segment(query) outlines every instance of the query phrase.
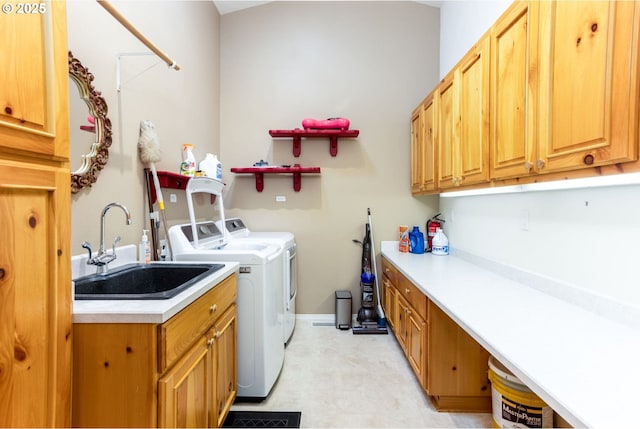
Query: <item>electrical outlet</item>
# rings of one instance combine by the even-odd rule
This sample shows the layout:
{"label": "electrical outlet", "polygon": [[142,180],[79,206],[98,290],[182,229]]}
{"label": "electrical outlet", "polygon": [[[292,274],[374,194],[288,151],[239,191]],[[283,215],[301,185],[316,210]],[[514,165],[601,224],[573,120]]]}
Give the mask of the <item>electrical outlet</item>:
{"label": "electrical outlet", "polygon": [[275,197],[275,201],[278,202],[286,202],[286,196],[281,195],[278,195]]}
{"label": "electrical outlet", "polygon": [[170,203],[177,203],[177,198],[176,194],[173,194],[173,193],[169,195],[170,201]]}

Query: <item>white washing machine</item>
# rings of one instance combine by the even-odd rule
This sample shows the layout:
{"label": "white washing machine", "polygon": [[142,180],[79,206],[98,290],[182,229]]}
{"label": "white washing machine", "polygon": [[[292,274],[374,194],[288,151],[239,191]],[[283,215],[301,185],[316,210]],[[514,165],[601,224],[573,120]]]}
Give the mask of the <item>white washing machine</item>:
{"label": "white washing machine", "polygon": [[295,329],[295,324],[296,308],[295,304],[297,292],[297,268],[296,245],[294,233],[289,232],[260,232],[250,231],[240,218],[233,218],[225,220],[225,225],[226,229],[229,234],[231,242],[237,243],[241,242],[256,243],[270,243],[275,244],[281,247],[284,253],[283,262],[283,300],[284,309],[283,340],[286,345],[289,342]]}
{"label": "white washing machine", "polygon": [[274,244],[242,242],[230,242],[227,231],[221,229],[212,221],[196,222],[193,214],[192,193],[205,192],[217,195],[218,208],[224,219],[224,212],[220,195],[221,187],[214,178],[198,177],[190,179],[187,188],[187,198],[191,220],[189,224],[177,225],[170,228],[169,233],[174,261],[236,261],[240,263],[238,278],[237,296],[238,328],[237,342],[238,346],[238,390],[237,397],[241,399],[261,400],[267,397],[276,382],[284,363],[284,345],[282,341],[283,322],[284,318],[282,284],[283,279],[282,248]]}

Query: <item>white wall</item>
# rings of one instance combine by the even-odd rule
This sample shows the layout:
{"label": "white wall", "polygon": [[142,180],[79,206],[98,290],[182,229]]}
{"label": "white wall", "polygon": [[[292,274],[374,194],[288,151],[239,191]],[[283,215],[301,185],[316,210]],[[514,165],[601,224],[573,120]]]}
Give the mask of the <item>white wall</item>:
{"label": "white wall", "polygon": [[489,28],[513,1],[511,0],[472,0],[462,1],[446,0],[441,2],[440,13],[440,78],[444,77]]}
{"label": "white wall", "polygon": [[[119,201],[130,209],[133,219],[132,226],[125,226],[123,213],[112,210],[107,216],[107,232],[106,243],[109,248],[117,235],[122,236],[121,244],[137,244],[143,228],[149,228],[144,192],[143,165],[139,162],[137,146],[140,120],[147,119],[154,121],[160,140],[162,160],[156,164],[158,169],[179,172],[182,143],[195,143],[197,159],[203,159],[205,152],[219,153],[219,14],[211,1],[138,1],[133,2],[113,1],[113,5],[119,11],[148,38],[182,67],[180,71],[172,71],[157,57],[124,57],[121,63],[122,90],[119,94],[116,89],[116,58],[119,53],[150,52],[147,48],[132,35],[95,1],[71,1],[67,3],[69,49],[95,75],[94,86],[106,99],[113,128],[113,140],[107,166],[100,174],[96,185],[72,196],[72,251],[74,255],[86,253],[79,245],[84,241],[89,241],[94,249],[98,249],[100,230],[99,223],[101,210],[108,202]],[[184,218],[186,212],[184,199],[180,199],[177,204],[169,204],[166,192],[168,218]],[[72,98],[78,98],[76,85],[70,85]],[[179,199],[185,194],[177,192]]]}
{"label": "white wall", "polygon": [[[381,240],[396,240],[398,224],[421,225],[437,211],[437,197],[411,198],[409,177],[410,113],[438,81],[439,9],[413,2],[287,2],[273,3],[224,15],[221,19],[221,156],[228,185],[224,203],[228,215],[240,215],[253,230],[282,230],[295,232],[298,244],[299,280],[298,310],[302,313],[334,313],[334,290],[349,289],[354,296],[354,312],[360,307],[359,284],[361,248],[351,241],[363,238],[368,206],[371,210],[377,252]],[[301,158],[293,158],[291,140],[273,140],[268,133],[268,129],[288,129],[300,127],[302,118],[324,118],[343,115],[351,120],[352,128],[361,130],[358,139],[340,139],[337,158],[329,156],[328,140],[303,141]],[[253,177],[231,175],[228,168],[248,166],[261,159],[276,164],[294,164],[321,167],[321,176],[302,176],[302,191],[293,193],[291,177],[266,177],[264,192],[256,192]],[[286,196],[286,203],[275,203],[275,195]]]}
{"label": "white wall", "polygon": [[[595,295],[638,308],[640,304],[640,289],[637,285],[638,244],[640,240],[640,187],[636,186],[617,187],[451,198],[440,198],[440,206],[447,222],[445,226],[452,247],[570,284]],[[470,36],[483,34],[495,20],[501,11],[494,2],[445,2],[442,6],[442,36],[441,52],[448,56],[441,59],[441,75],[445,74],[475,41]],[[528,230],[523,230],[523,222],[528,216]]]}

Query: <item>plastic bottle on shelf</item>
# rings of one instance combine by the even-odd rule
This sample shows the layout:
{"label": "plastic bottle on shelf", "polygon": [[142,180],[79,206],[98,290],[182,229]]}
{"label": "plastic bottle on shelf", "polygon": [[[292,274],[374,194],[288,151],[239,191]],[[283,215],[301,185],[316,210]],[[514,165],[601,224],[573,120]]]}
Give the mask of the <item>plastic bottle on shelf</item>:
{"label": "plastic bottle on shelf", "polygon": [[151,262],[151,249],[147,234],[148,230],[144,229],[139,245],[139,252],[138,254],[139,262],[147,264]]}
{"label": "plastic bottle on shelf", "polygon": [[180,167],[180,174],[188,176],[195,176],[196,168],[196,164],[195,157],[193,153],[194,144],[184,143],[183,146],[183,160]]}
{"label": "plastic bottle on shelf", "polygon": [[203,173],[203,175],[209,177],[214,178],[218,180],[222,180],[222,165],[215,154],[207,153],[204,159],[199,163],[199,168]]}
{"label": "plastic bottle on shelf", "polygon": [[432,255],[449,255],[449,244],[448,239],[441,228],[437,228],[436,234],[433,238],[432,243]]}

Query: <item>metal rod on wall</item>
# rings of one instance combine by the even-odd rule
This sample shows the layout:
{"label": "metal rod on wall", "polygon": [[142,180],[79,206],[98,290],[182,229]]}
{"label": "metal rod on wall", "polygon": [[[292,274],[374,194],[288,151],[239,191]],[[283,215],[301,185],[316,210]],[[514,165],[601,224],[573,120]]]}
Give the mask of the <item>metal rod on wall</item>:
{"label": "metal rod on wall", "polygon": [[103,0],[96,0],[99,4],[113,16],[117,20],[131,33],[160,58],[170,67],[176,70],[180,70],[179,65],[158,48],[148,39],[132,24],[118,11],[107,1]]}

